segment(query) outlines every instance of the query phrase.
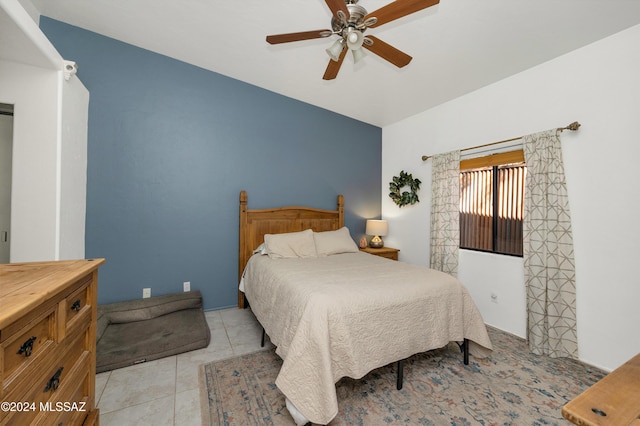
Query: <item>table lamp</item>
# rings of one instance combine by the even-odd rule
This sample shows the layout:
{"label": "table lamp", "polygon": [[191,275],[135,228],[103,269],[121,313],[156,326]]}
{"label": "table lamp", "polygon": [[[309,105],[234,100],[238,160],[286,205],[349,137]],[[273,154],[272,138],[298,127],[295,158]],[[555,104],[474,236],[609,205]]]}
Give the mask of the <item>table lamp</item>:
{"label": "table lamp", "polygon": [[373,238],[370,240],[369,245],[372,248],[381,248],[385,245],[381,237],[388,235],[388,224],[387,220],[367,220],[365,233],[368,235],[373,235]]}

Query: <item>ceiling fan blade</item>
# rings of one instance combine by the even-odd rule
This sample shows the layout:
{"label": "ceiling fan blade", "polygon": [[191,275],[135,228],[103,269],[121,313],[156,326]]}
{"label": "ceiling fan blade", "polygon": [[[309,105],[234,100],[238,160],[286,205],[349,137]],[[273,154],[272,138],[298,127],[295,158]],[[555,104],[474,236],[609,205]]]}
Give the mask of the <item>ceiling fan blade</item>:
{"label": "ceiling fan blade", "polygon": [[[372,52],[400,68],[406,66],[412,59],[412,57],[390,45],[375,37],[367,35],[365,41],[362,46]],[[372,44],[366,41],[366,39],[372,40]]]}
{"label": "ceiling fan blade", "polygon": [[342,63],[348,50],[345,46],[341,52],[338,61],[330,60],[323,77],[324,80],[331,80],[336,78]]}
{"label": "ceiling fan blade", "polygon": [[266,37],[266,41],[271,44],[277,44],[298,41],[327,37],[333,34],[331,30],[315,30],[311,31],[292,33],[274,35],[270,35]]}
{"label": "ceiling fan blade", "polygon": [[366,15],[364,19],[365,21],[373,17],[377,18],[377,22],[368,26],[373,28],[384,24],[403,17],[421,10],[430,7],[439,3],[439,0],[396,0],[377,10]]}
{"label": "ceiling fan blade", "polygon": [[[337,20],[342,21],[348,21],[350,17],[350,13],[344,0],[325,0],[333,15]],[[342,12],[342,16],[340,16]]]}

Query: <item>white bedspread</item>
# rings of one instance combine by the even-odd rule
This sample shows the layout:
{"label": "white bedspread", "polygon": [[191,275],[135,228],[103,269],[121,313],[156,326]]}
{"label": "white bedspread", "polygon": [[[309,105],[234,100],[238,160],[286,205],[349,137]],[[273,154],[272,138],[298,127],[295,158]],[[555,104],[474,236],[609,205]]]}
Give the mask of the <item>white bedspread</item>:
{"label": "white bedspread", "polygon": [[445,273],[364,253],[350,253],[325,257],[298,259],[270,259],[266,256],[254,255],[248,262],[244,279],[245,292],[252,310],[277,348],[276,352],[284,361],[275,384],[301,413],[314,423],[327,424],[338,414],[335,384],[342,377],[360,378],[372,370],[420,352],[442,347],[452,341],[471,340],[471,353],[476,356],[486,356],[492,348],[483,319],[467,291],[457,279]]}

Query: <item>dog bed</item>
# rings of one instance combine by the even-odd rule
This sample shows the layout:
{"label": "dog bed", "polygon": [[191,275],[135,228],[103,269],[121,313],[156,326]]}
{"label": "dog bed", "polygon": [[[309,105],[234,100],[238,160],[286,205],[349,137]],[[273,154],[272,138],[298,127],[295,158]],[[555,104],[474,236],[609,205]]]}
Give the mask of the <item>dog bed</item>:
{"label": "dog bed", "polygon": [[96,372],[98,373],[206,347],[210,341],[210,331],[202,307],[202,297],[198,290],[129,301],[98,305],[96,337],[97,335]]}

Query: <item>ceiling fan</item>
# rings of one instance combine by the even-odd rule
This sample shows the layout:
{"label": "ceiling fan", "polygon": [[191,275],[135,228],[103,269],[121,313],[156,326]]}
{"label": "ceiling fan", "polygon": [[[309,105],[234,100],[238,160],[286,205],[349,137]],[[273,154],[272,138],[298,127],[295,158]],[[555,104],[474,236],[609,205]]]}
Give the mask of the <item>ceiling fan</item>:
{"label": "ceiling fan", "polygon": [[271,44],[277,44],[319,38],[323,38],[335,35],[340,37],[326,52],[331,58],[322,79],[328,80],[335,79],[348,50],[352,52],[354,62],[358,62],[364,55],[363,47],[386,60],[399,67],[403,67],[411,61],[412,57],[375,37],[370,35],[365,36],[364,32],[369,28],[374,28],[439,3],[439,0],[396,0],[369,14],[362,6],[357,5],[358,0],[325,0],[333,15],[331,22],[331,30],[327,29],[266,36],[266,41]]}

